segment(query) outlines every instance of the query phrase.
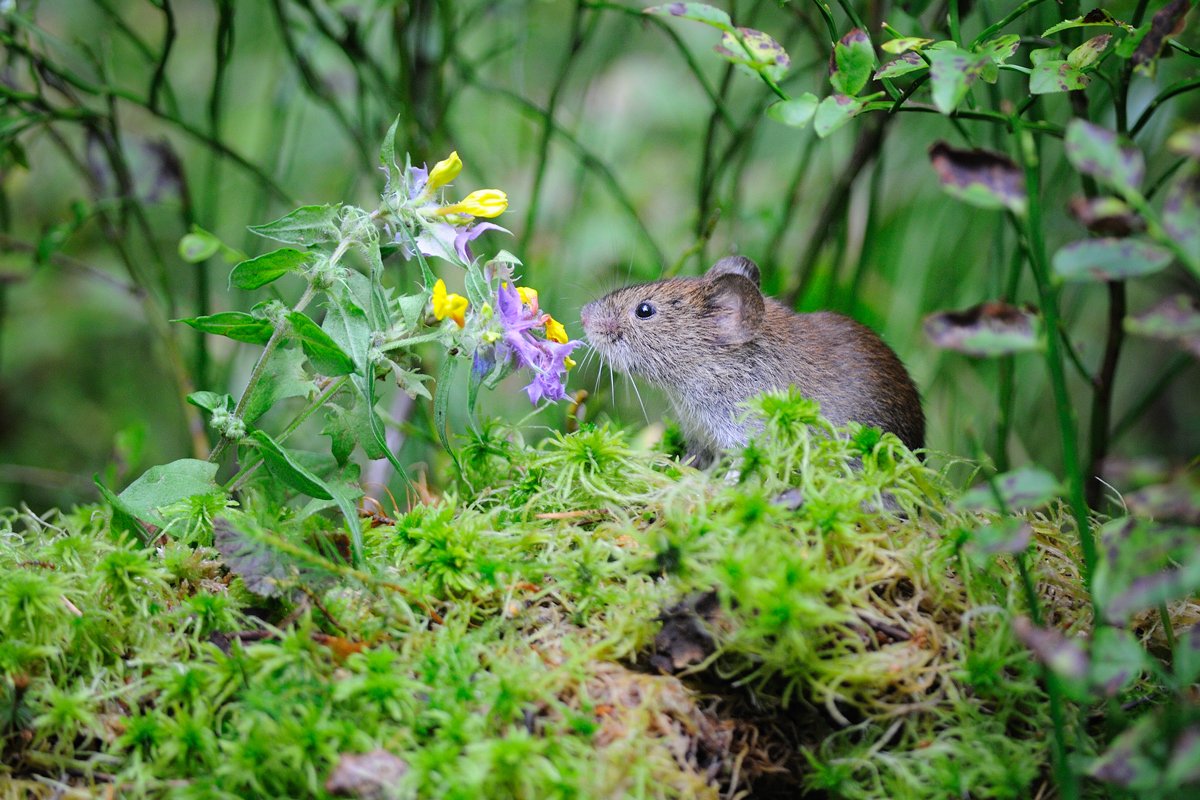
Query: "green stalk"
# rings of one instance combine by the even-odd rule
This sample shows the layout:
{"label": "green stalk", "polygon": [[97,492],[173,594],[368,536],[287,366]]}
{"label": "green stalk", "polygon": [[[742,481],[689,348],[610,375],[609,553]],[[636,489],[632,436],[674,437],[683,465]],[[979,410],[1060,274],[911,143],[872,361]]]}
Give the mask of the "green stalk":
{"label": "green stalk", "polygon": [[1063,465],[1067,480],[1070,505],[1077,525],[1080,549],[1082,554],[1084,583],[1089,592],[1096,563],[1096,547],[1086,504],[1082,470],[1078,452],[1076,420],[1067,387],[1059,339],[1058,292],[1050,283],[1042,226],[1043,222],[1040,193],[1040,164],[1034,141],[1018,120],[1013,122],[1020,127],[1018,149],[1025,175],[1028,198],[1028,212],[1022,221],[1028,245],[1029,264],[1034,278],[1045,325],[1046,337],[1045,358],[1051,381],[1063,451]]}

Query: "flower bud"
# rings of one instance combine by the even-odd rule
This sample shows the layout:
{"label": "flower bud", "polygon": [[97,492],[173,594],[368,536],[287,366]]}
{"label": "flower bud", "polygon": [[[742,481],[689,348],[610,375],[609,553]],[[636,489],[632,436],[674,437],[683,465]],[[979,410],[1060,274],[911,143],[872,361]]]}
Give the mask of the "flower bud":
{"label": "flower bud", "polygon": [[457,214],[463,214],[476,217],[491,218],[498,216],[506,210],[508,203],[507,196],[503,191],[495,189],[484,189],[470,193],[467,197],[457,203],[437,209],[435,213],[442,216]]}
{"label": "flower bud", "polygon": [[426,186],[426,191],[431,192],[454,180],[460,173],[463,165],[456,151],[450,154],[447,158],[437,163],[429,173]]}

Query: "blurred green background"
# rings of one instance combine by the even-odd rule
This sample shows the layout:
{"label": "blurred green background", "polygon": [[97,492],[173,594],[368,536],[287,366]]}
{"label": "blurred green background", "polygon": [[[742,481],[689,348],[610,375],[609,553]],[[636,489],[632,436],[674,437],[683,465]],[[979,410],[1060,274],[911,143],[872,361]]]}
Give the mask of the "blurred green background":
{"label": "blurred green background", "polygon": [[[862,116],[824,141],[766,119],[767,87],[711,56],[718,34],[702,25],[643,17],[639,2],[420,2],[21,0],[4,3],[0,191],[0,506],[24,501],[36,509],[94,499],[93,473],[119,488],[150,465],[194,454],[205,433],[184,411],[185,387],[238,392],[257,349],[198,334],[168,319],[250,306],[264,297],[226,289],[229,264],[218,257],[196,266],[179,258],[178,240],[196,224],[251,256],[272,248],[245,229],[308,203],[347,202],[374,208],[382,185],[376,149],[392,118],[401,115],[397,149],[430,164],[456,149],[465,163],[458,190],[495,186],[508,192],[511,207],[499,220],[514,236],[489,234],[476,242],[477,255],[510,249],[525,261],[525,280],[576,338],[581,304],[625,282],[657,279],[666,269],[696,274],[721,255],[740,252],[760,262],[767,292],[795,299],[798,308],[843,310],[875,328],[906,362],[925,398],[929,445],[948,454],[1058,467],[1061,456],[1044,362],[1036,354],[1012,358],[1013,411],[1006,437],[997,438],[1003,361],[975,360],[933,348],[920,330],[924,315],[1004,296],[1014,244],[1000,213],[973,209],[942,194],[925,152],[933,141],[1004,146],[990,124],[922,114]],[[1122,351],[1114,398],[1115,454],[1181,463],[1200,452],[1200,369],[1176,346],[1131,336]],[[829,39],[811,3],[738,2],[725,5],[738,23],[770,32],[788,49],[794,66],[783,85],[791,92],[825,93]],[[638,426],[661,419],[662,397],[642,386],[646,416],[624,377],[611,384],[594,363],[571,376],[569,389],[589,389],[588,414]],[[1103,285],[1068,286],[1062,299],[1068,330],[1085,368],[1095,370],[1103,351],[1108,306]],[[1065,209],[1080,186],[1057,141],[1045,140],[1049,251],[1084,234]],[[1170,133],[1200,116],[1189,93],[1172,100],[1139,136],[1153,182],[1170,162],[1161,145]],[[943,3],[857,3],[874,33],[883,19],[903,32],[944,31]],[[432,433],[428,403],[416,403],[402,429],[405,462],[427,464],[436,485],[446,462]],[[1142,311],[1167,291],[1197,294],[1196,283],[1177,267],[1129,286],[1129,310]],[[518,375],[480,399],[480,413],[520,420],[529,410]],[[1143,108],[1161,87],[1191,74],[1183,58],[1164,59],[1157,79],[1135,79],[1129,105]],[[1012,4],[963,2],[963,36],[973,36]],[[1025,95],[1019,74],[1003,73],[999,85],[975,89],[981,104]],[[1042,97],[1039,115],[1062,122],[1072,114],[1068,94]],[[565,404],[529,418],[529,436],[564,425]],[[1084,431],[1091,409],[1090,389],[1076,369],[1071,385]],[[408,286],[419,277],[414,266],[393,257],[387,279]],[[1102,124],[1112,115],[1100,90],[1089,115]],[[1046,28],[1060,17],[1056,3],[1038,8]],[[1036,299],[1027,276],[1012,299]],[[463,391],[452,426],[466,429]],[[316,424],[306,433],[313,448],[325,447]],[[1108,10],[1127,15],[1134,3],[1114,3]],[[440,265],[451,286],[462,279]]]}

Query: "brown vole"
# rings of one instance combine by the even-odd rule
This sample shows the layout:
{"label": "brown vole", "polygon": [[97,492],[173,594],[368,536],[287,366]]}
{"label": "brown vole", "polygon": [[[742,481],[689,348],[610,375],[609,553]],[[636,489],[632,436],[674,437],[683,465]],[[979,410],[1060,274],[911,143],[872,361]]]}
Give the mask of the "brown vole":
{"label": "brown vole", "polygon": [[819,401],[823,414],[837,425],[853,420],[893,432],[912,450],[923,446],[924,420],[918,392],[899,358],[871,329],[847,317],[829,312],[798,314],[760,292],[758,267],[750,260],[741,256],[721,259],[703,277],[671,279],[619,289],[585,306],[580,316],[590,344],[618,371],[642,377],[665,390],[698,465],[707,464],[718,451],[745,445],[747,433],[739,403],[763,391],[795,386],[802,394]]}

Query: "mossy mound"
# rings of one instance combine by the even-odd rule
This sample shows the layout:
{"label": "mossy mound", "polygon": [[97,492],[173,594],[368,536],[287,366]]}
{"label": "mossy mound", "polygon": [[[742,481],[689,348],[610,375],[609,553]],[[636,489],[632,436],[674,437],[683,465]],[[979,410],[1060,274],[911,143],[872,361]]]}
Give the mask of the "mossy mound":
{"label": "mossy mound", "polygon": [[[631,446],[621,432],[597,426],[529,448],[511,431],[492,423],[460,449],[459,493],[428,499],[401,515],[364,517],[362,564],[345,563],[346,536],[318,514],[306,516],[277,502],[267,482],[247,490],[238,509],[209,499],[179,508],[152,548],[112,533],[106,512],[92,507],[42,517],[11,509],[0,523],[0,730],[0,796],[297,797],[718,797],[796,793],[844,797],[1034,797],[1049,780],[1050,722],[1038,667],[1010,624],[1024,609],[1018,570],[971,543],[971,533],[999,516],[955,509],[939,476],[888,435],[858,427],[834,432],[801,397],[779,394],[762,399],[764,435],[734,461],[704,474]],[[1035,538],[1027,562],[1049,615],[1064,630],[1084,625],[1090,613],[1056,514],[1023,516]]]}

